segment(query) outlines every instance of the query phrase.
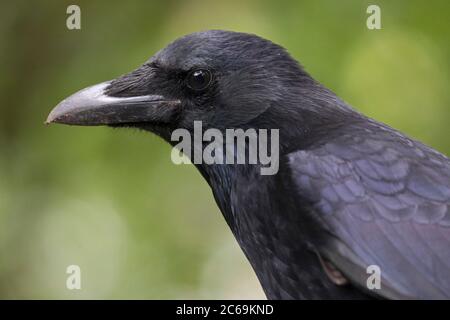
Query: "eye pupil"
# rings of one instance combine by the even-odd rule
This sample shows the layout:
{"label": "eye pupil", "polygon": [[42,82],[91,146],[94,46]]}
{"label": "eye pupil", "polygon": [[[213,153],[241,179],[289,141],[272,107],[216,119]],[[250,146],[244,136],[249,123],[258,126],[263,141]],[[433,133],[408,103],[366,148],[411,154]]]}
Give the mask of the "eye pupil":
{"label": "eye pupil", "polygon": [[192,89],[197,91],[206,89],[210,84],[212,79],[212,77],[210,71],[203,69],[198,69],[200,70],[195,70],[190,73],[189,74],[187,78],[187,83],[188,87]]}

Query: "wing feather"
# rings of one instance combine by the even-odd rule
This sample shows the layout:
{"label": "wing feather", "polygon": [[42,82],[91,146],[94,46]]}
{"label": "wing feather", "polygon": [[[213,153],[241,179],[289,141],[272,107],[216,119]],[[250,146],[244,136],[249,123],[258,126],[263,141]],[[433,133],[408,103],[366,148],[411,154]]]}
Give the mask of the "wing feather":
{"label": "wing feather", "polygon": [[[389,129],[377,127],[342,135],[313,149],[294,152],[288,155],[289,167],[299,197],[312,208],[311,216],[330,233],[330,247],[319,248],[335,263],[348,270],[340,270],[364,288],[364,267],[373,264],[378,265],[382,272],[382,282],[388,289],[377,293],[383,296],[401,298],[450,298],[450,163],[449,159],[430,148]],[[348,249],[342,251],[336,250],[340,246]]]}

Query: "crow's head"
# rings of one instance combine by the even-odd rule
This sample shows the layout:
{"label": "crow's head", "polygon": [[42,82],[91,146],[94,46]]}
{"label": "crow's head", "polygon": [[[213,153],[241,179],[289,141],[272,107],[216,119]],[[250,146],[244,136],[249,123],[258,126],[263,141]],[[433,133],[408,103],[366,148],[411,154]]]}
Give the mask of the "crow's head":
{"label": "crow's head", "polygon": [[342,119],[349,119],[348,114],[356,114],[332,93],[310,77],[290,55],[280,46],[254,35],[227,31],[213,30],[188,35],[178,39],[157,53],[139,68],[114,80],[98,84],[82,90],[62,101],[48,116],[47,123],[60,123],[74,125],[107,125],[115,127],[135,127],[156,133],[170,142],[171,133],[178,128],[192,130],[194,121],[202,121],[203,129],[214,128],[221,130],[228,128],[275,128],[280,130],[281,149],[286,151],[296,144],[313,139]]}
{"label": "crow's head", "polygon": [[265,126],[276,117],[284,116],[289,119],[288,106],[294,102],[299,105],[299,95],[305,95],[304,99],[309,99],[305,93],[319,86],[298,64],[283,48],[269,41],[254,35],[225,31],[215,30],[190,34],[175,41],[157,53],[139,68],[114,80],[95,85],[80,91],[61,102],[50,114],[47,121],[75,125],[103,125],[136,127],[152,131],[165,136],[175,128],[192,128],[194,120],[202,120],[204,127],[224,128],[237,127]]}

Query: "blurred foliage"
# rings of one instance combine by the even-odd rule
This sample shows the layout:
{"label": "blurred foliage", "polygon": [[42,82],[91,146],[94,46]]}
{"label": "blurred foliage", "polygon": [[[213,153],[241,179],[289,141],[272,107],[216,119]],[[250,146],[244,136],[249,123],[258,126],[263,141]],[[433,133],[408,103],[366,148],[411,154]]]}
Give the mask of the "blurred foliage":
{"label": "blurred foliage", "polygon": [[[440,1],[256,1],[135,1],[1,1],[0,6],[0,275],[0,298],[262,298],[263,294],[251,269],[235,242],[213,200],[207,185],[192,166],[175,166],[170,160],[170,147],[156,137],[138,131],[57,126],[45,127],[43,123],[50,109],[66,96],[83,87],[116,77],[136,67],[169,42],[183,34],[206,29],[225,29],[258,34],[284,46],[300,61],[311,74],[356,108],[407,133],[445,153],[450,154],[449,23],[450,1]],[[66,290],[66,267],[71,264],[80,265],[82,272],[82,291]],[[382,31],[366,29],[366,7],[374,2],[382,9]],[[82,29],[71,31],[66,28],[66,8],[70,3],[81,6]]]}

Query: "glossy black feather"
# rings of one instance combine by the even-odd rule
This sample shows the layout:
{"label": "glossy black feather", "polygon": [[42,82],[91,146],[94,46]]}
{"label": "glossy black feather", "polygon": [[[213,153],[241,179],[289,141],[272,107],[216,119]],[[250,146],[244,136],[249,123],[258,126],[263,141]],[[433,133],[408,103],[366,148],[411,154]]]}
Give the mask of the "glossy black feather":
{"label": "glossy black feather", "polygon": [[[356,126],[346,128],[342,134],[308,150],[297,151],[288,155],[289,163],[299,198],[311,205],[310,216],[331,233],[330,241],[336,241],[344,245],[360,259],[363,265],[343,271],[350,277],[353,272],[365,272],[355,269],[373,264],[381,267],[383,284],[394,291],[385,295],[403,298],[450,298],[450,160],[444,156],[418,142],[412,140],[387,127],[368,120]],[[383,290],[376,292],[383,296]]]}

